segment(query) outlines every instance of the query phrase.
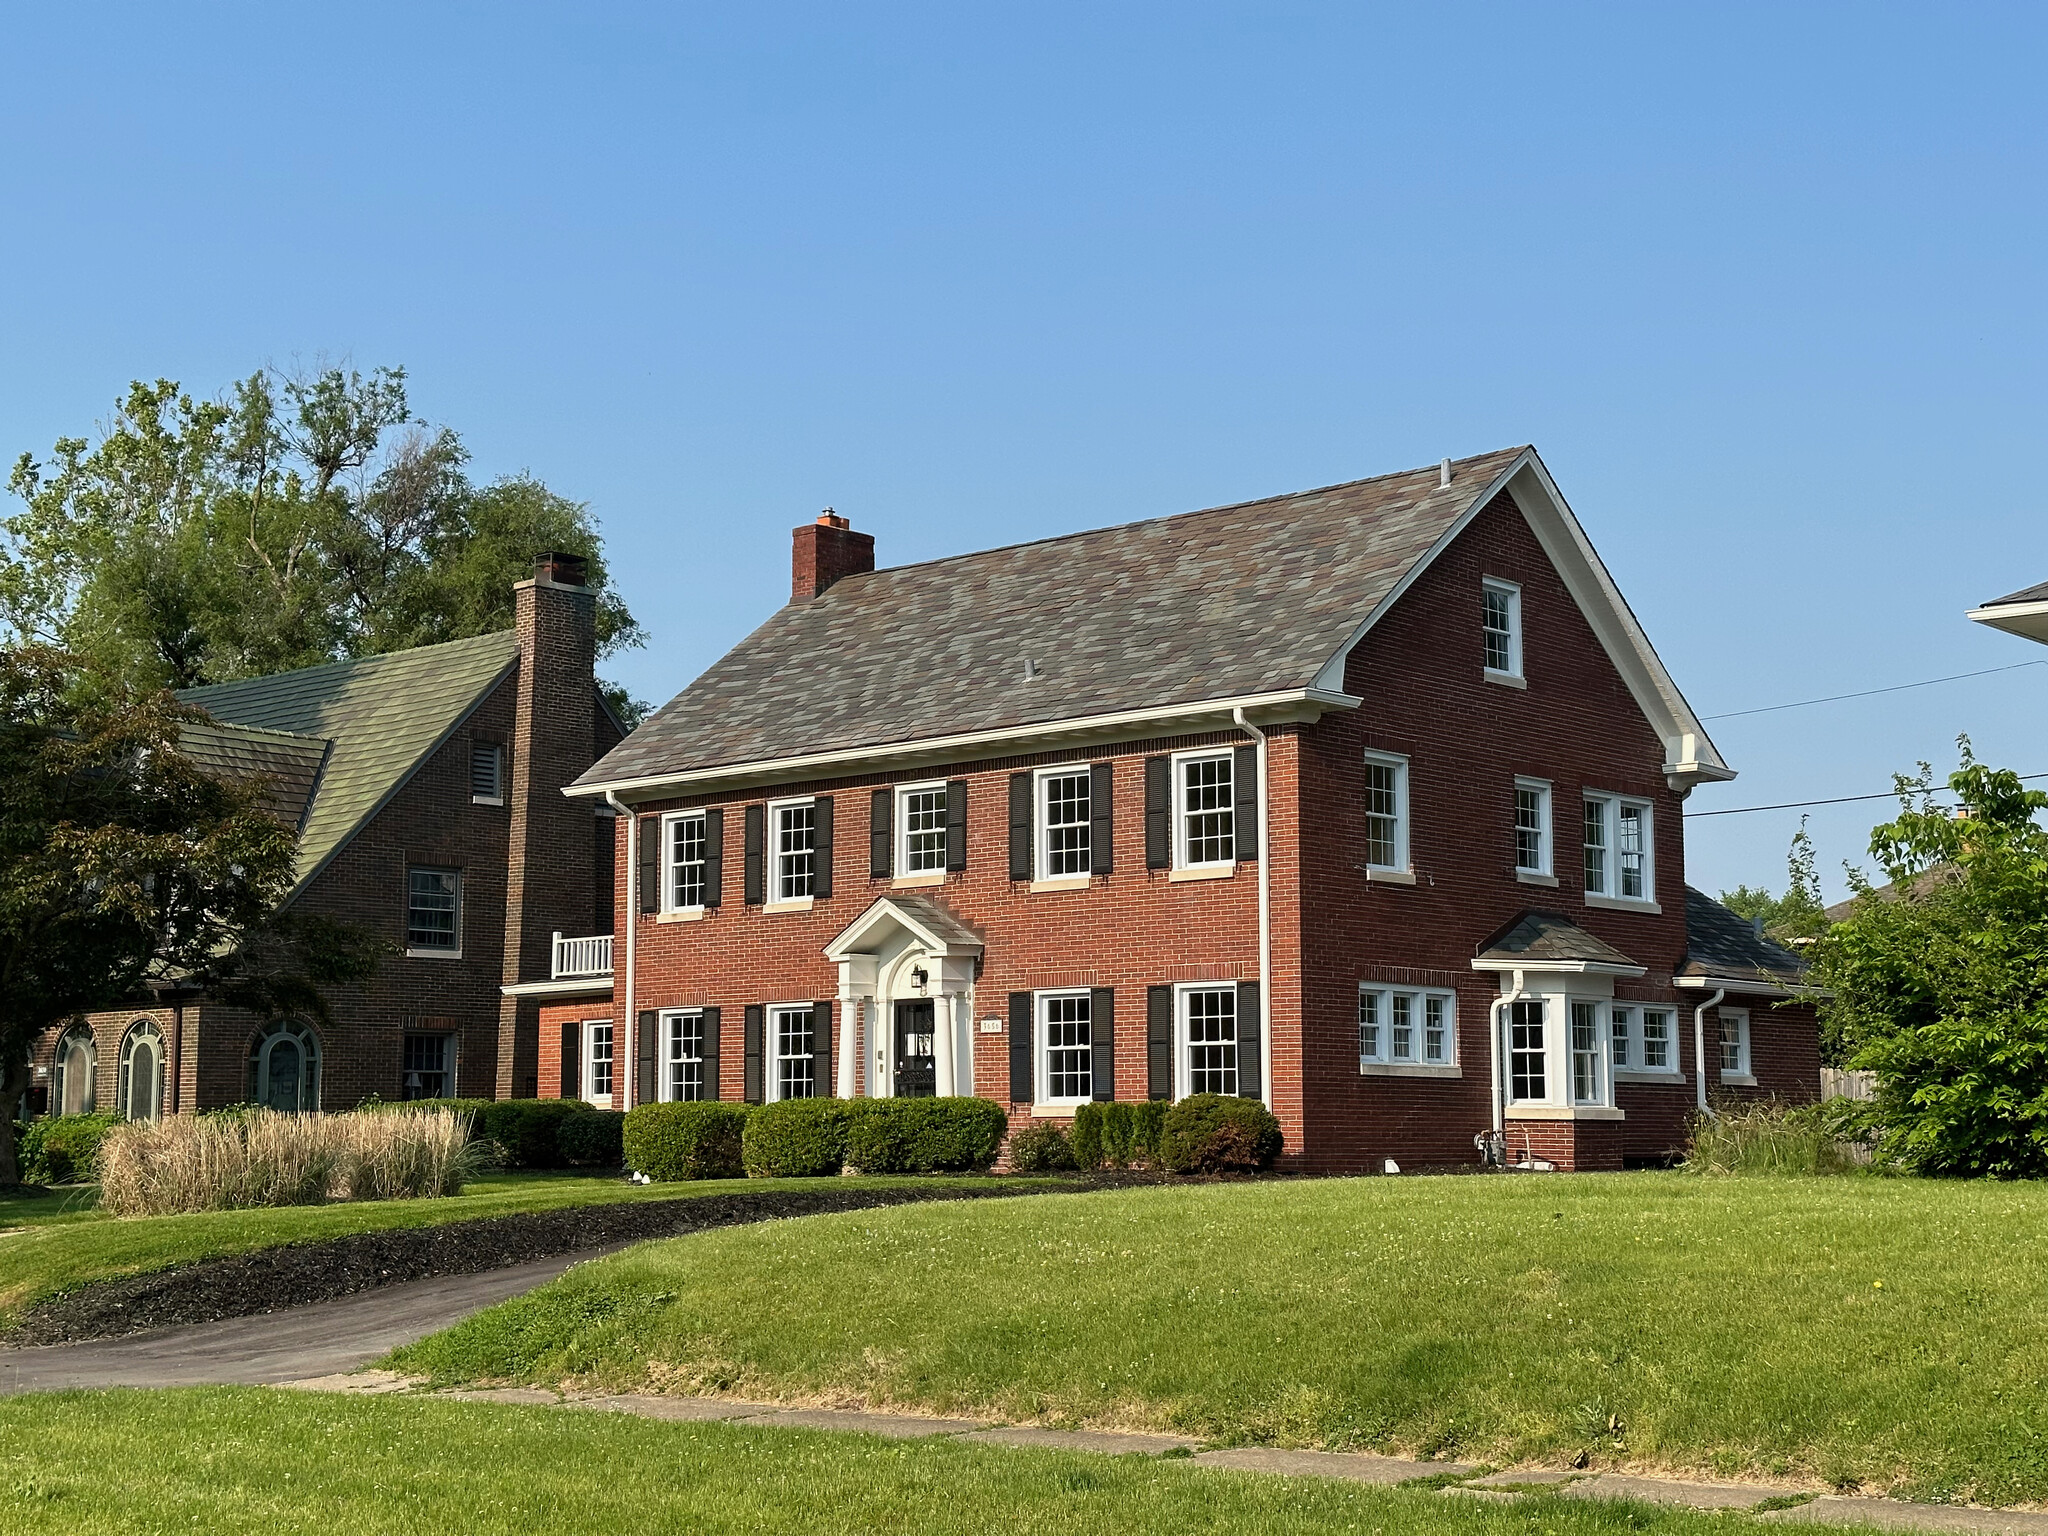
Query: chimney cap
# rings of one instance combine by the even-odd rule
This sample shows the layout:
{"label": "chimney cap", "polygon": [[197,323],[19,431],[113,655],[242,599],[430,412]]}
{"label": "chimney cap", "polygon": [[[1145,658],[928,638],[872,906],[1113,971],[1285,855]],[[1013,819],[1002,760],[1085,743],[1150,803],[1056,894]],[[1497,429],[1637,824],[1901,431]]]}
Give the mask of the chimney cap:
{"label": "chimney cap", "polygon": [[559,585],[581,587],[587,584],[588,562],[584,556],[563,552],[547,551],[536,555],[534,564],[535,578]]}
{"label": "chimney cap", "polygon": [[851,525],[849,519],[836,513],[832,507],[826,507],[818,516],[816,521],[819,526],[829,527],[837,529],[850,529]]}

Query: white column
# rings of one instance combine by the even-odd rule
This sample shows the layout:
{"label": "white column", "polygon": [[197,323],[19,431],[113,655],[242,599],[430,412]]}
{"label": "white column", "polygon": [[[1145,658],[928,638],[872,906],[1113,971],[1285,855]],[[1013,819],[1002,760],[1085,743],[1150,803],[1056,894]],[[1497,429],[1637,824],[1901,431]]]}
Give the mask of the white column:
{"label": "white column", "polygon": [[860,1017],[866,999],[857,995],[849,997],[842,995],[840,1002],[839,1038],[836,1049],[836,1096],[842,1099],[854,1098],[861,1046]]}
{"label": "white column", "polygon": [[934,1011],[934,1040],[935,1092],[941,1095],[952,1095],[958,1091],[954,1065],[955,1055],[954,1025],[958,994],[941,993]]}

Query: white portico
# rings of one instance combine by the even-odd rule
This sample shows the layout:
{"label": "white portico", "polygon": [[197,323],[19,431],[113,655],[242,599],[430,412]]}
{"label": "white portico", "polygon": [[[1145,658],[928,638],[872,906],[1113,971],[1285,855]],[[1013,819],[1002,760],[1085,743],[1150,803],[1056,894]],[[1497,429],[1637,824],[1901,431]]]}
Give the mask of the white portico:
{"label": "white portico", "polygon": [[840,967],[836,1094],[842,1098],[973,1094],[972,1028],[974,983],[984,949],[980,936],[946,908],[920,896],[894,895],[878,899],[828,945],[824,953]]}

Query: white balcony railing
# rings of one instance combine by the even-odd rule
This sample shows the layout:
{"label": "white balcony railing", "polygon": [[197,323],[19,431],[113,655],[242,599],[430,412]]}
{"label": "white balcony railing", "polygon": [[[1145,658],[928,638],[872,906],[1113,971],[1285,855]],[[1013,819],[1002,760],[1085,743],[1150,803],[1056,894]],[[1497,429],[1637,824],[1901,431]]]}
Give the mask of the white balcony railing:
{"label": "white balcony railing", "polygon": [[553,935],[552,978],[557,979],[609,976],[613,970],[612,952],[613,938],[610,934],[584,937],[565,937],[559,931]]}

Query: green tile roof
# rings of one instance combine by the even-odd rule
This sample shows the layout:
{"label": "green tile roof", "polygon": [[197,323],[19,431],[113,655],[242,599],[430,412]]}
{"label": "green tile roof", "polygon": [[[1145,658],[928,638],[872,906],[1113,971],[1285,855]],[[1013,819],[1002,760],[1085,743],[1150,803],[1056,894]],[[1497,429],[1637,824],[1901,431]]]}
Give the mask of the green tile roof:
{"label": "green tile roof", "polygon": [[209,754],[229,766],[245,764],[278,776],[280,792],[294,775],[303,776],[314,743],[325,753],[301,816],[296,895],[450,736],[517,661],[517,636],[508,631],[383,655],[184,691],[178,696],[238,730],[234,744],[192,736],[195,757]]}
{"label": "green tile roof", "polygon": [[235,780],[262,778],[267,781],[261,805],[296,831],[303,828],[331,743],[327,738],[214,722],[189,722],[180,733],[180,747],[213,777]]}

